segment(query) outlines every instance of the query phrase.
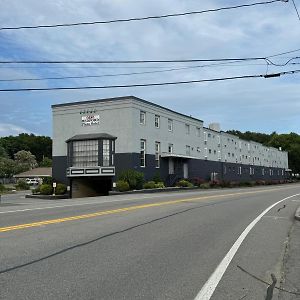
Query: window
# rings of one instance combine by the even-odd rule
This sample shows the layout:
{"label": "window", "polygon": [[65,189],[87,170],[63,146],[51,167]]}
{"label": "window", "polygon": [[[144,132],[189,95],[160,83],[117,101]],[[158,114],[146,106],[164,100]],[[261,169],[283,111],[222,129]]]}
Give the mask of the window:
{"label": "window", "polygon": [[220,145],[221,140],[220,142],[220,136],[217,136],[218,141],[218,145]]}
{"label": "window", "polygon": [[238,174],[241,175],[242,173],[242,167],[240,167],[242,166],[238,167]]}
{"label": "window", "polygon": [[145,167],[146,165],[146,140],[142,139],[140,141],[140,165],[141,167]]}
{"label": "window", "polygon": [[185,128],[186,134],[190,134],[190,125],[186,124],[185,123]]}
{"label": "window", "polygon": [[155,158],[156,168],[160,168],[160,142],[155,142]]}
{"label": "window", "polygon": [[200,127],[196,127],[196,134],[199,138],[200,136]]}
{"label": "window", "polygon": [[110,164],[110,141],[108,140],[103,140],[103,166],[109,166]]}
{"label": "window", "polygon": [[173,120],[172,119],[168,119],[168,129],[169,131],[173,131]]}
{"label": "window", "polygon": [[214,154],[216,154],[216,150],[214,150]]}
{"label": "window", "polygon": [[265,171],[263,167],[262,169],[262,176],[266,175],[265,174]]}
{"label": "window", "polygon": [[207,148],[204,148],[204,156],[207,160]]}
{"label": "window", "polygon": [[207,142],[207,132],[204,132],[204,141]]}
{"label": "window", "polygon": [[211,133],[208,133],[208,137],[210,138],[211,137]]}
{"label": "window", "polygon": [[173,144],[170,144],[169,142],[168,147],[168,153],[173,153]]}
{"label": "window", "polygon": [[98,140],[87,140],[83,141],[74,141],[73,144],[73,149],[72,166],[75,167],[83,167],[94,166],[98,166]]}
{"label": "window", "polygon": [[190,154],[190,146],[188,145],[186,145],[186,155],[190,156],[191,152]]}
{"label": "window", "polygon": [[159,128],[160,126],[160,116],[156,115],[155,116],[155,128]]}
{"label": "window", "polygon": [[140,124],[145,125],[146,123],[146,112],[142,111],[140,111]]}
{"label": "window", "polygon": [[222,151],[218,150],[218,160],[221,160],[221,152]]}
{"label": "window", "polygon": [[212,152],[211,148],[210,150],[209,148],[209,154],[213,153]]}

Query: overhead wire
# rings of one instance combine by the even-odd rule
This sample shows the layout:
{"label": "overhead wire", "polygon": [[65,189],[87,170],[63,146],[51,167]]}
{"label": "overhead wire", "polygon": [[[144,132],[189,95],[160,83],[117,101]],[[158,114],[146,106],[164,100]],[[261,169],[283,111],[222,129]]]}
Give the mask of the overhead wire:
{"label": "overhead wire", "polygon": [[175,68],[160,70],[141,72],[122,73],[112,74],[91,75],[73,76],[50,77],[36,78],[27,78],[5,79],[0,79],[0,82],[6,82],[27,81],[31,81],[52,80],[73,79],[94,78],[110,77],[125,76],[138,75],[151,74],[169,72],[184,70],[191,69],[201,68],[212,67],[230,67],[249,66],[266,65],[264,64],[234,64],[229,62],[227,63],[209,64],[205,65],[187,66],[185,67]]}
{"label": "overhead wire", "polygon": [[[204,65],[188,66],[184,67],[167,69],[151,71],[139,72],[122,73],[110,74],[91,75],[73,76],[48,77],[36,78],[18,78],[4,79],[0,79],[0,82],[10,82],[27,81],[31,81],[54,80],[75,79],[96,78],[111,77],[126,76],[139,75],[152,74],[170,72],[184,70],[201,68],[216,67],[229,67],[252,66],[262,66],[267,64],[267,65],[271,64],[267,59],[266,63],[254,64],[233,64],[232,62],[226,63],[212,64]],[[289,64],[300,64],[300,63],[287,63],[283,65],[279,65],[272,63],[272,65],[277,66],[285,66]]]}
{"label": "overhead wire", "polygon": [[158,19],[184,16],[201,14],[205,13],[216,12],[224,10],[228,10],[248,7],[271,4],[277,2],[288,2],[285,0],[271,0],[269,1],[265,1],[246,4],[237,5],[233,6],[221,7],[213,9],[209,9],[197,11],[184,12],[180,13],[173,13],[153,16],[137,17],[128,18],[122,19],[118,19],[102,21],[80,22],[68,23],[44,25],[25,26],[9,27],[0,27],[0,31],[9,30],[31,29],[46,28],[66,27],[77,26],[89,25],[104,24],[118,23],[123,22],[142,21],[154,19]]}
{"label": "overhead wire", "polygon": [[292,0],[293,5],[297,14],[299,20],[300,22],[300,17],[299,12],[296,5],[294,0]]}
{"label": "overhead wire", "polygon": [[30,88],[8,89],[0,89],[0,92],[18,92],[23,91],[21,92],[34,91],[42,91],[65,90],[75,90],[98,89],[121,88],[143,87],[172,85],[187,84],[195,83],[212,82],[232,80],[242,79],[259,78],[263,78],[261,77],[267,78],[278,77],[282,75],[292,74],[299,73],[300,69],[298,70],[293,70],[277,73],[270,74],[248,75],[228,77],[218,78],[207,79],[195,80],[181,81],[165,82],[151,83],[139,84],[117,85],[95,86],[68,87],[64,87],[42,88]]}

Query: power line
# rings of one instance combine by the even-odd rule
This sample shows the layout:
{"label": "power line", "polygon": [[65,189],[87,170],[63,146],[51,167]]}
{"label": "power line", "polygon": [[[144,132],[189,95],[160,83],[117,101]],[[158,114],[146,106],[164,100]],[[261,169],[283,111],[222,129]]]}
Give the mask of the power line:
{"label": "power line", "polygon": [[37,78],[28,78],[6,79],[0,79],[0,82],[6,82],[27,81],[32,81],[51,80],[72,79],[94,78],[111,77],[123,76],[140,75],[147,74],[160,73],[177,71],[191,69],[199,68],[212,67],[216,67],[223,66],[227,67],[246,66],[255,66],[260,65],[258,66],[264,65],[266,64],[242,64],[224,63],[221,63],[217,64],[212,64],[204,65],[190,66],[178,68],[174,68],[161,70],[152,71],[140,72],[122,73],[112,74],[92,75],[74,76],[49,77]]}
{"label": "power line", "polygon": [[293,4],[294,7],[298,17],[298,18],[300,22],[300,16],[296,5],[294,0],[292,0]]}
{"label": "power line", "polygon": [[64,90],[74,90],[97,89],[121,88],[143,87],[156,86],[174,85],[185,84],[197,83],[210,82],[222,81],[242,79],[259,78],[263,78],[261,77],[267,78],[278,77],[282,75],[298,73],[300,70],[294,70],[290,71],[264,75],[261,74],[259,75],[249,75],[229,77],[218,78],[208,79],[197,80],[181,81],[170,82],[150,83],[141,84],[119,85],[97,86],[68,87],[64,87],[44,88],[31,88],[9,89],[0,89],[0,92],[18,92],[23,91],[21,92],[34,91],[41,91]]}
{"label": "power line", "polygon": [[[0,64],[131,64],[154,63],[183,63],[206,62],[233,62],[246,61],[263,60],[265,61],[270,58],[286,54],[295,52],[300,51],[300,49],[297,49],[289,51],[280,53],[264,57],[257,57],[235,58],[224,58],[202,59],[185,59],[165,60],[159,59],[161,60],[84,60],[63,60],[57,61],[59,60],[53,61],[39,60],[33,61],[35,60],[29,61],[20,60],[10,61],[0,61]],[[299,58],[297,57],[292,57],[292,59]],[[277,0],[280,1],[285,1],[283,0]]]}
{"label": "power line", "polygon": [[259,5],[263,5],[270,4],[277,2],[286,2],[289,0],[272,0],[268,1],[258,2],[247,4],[237,5],[235,6],[223,7],[212,9],[179,13],[168,14],[153,16],[140,17],[136,17],[124,19],[120,19],[101,21],[84,22],[70,23],[59,24],[47,25],[23,26],[15,27],[4,27],[0,28],[0,30],[10,30],[29,29],[46,28],[63,27],[80,26],[84,25],[107,24],[125,22],[137,21],[141,21],[153,19],[157,19],[173,17],[178,17],[183,16],[200,14],[220,11],[225,10],[235,9],[255,6]]}
{"label": "power line", "polygon": [[274,55],[268,56],[265,58],[270,58],[280,56],[287,54],[288,54],[300,51],[300,48],[297,49],[285,52],[279,53]]}
{"label": "power line", "polygon": [[[174,68],[161,70],[141,72],[122,73],[112,74],[91,75],[73,76],[50,77],[36,78],[27,78],[5,79],[0,79],[0,82],[9,82],[28,81],[32,81],[53,80],[74,79],[97,78],[108,77],[129,76],[136,75],[151,74],[169,72],[184,70],[191,69],[211,67],[228,67],[251,66],[265,66],[265,64],[264,63],[256,64],[239,64],[225,63],[222,63],[218,64],[212,64],[204,65],[190,66],[178,68]],[[285,66],[289,64],[291,64],[295,65],[300,64],[300,63],[288,63],[281,65],[279,65],[272,63],[272,65],[277,66]]]}
{"label": "power line", "polygon": [[88,60],[84,61],[76,60],[54,61],[0,61],[0,64],[129,64],[152,63],[183,63],[206,62],[213,62],[236,61],[246,61],[261,60],[265,60],[265,57],[250,57],[248,58],[230,58],[208,59],[188,59],[166,60]]}

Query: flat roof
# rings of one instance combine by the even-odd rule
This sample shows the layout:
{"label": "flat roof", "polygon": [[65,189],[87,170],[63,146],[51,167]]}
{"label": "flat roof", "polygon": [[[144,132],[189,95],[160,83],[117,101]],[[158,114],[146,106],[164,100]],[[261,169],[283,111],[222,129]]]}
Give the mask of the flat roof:
{"label": "flat roof", "polygon": [[139,102],[163,109],[164,109],[168,111],[194,120],[199,121],[203,123],[203,120],[186,115],[175,111],[170,109],[154,103],[137,97],[135,96],[124,96],[120,97],[106,98],[99,99],[89,100],[74,102],[65,103],[52,105],[51,107],[54,108],[61,107],[65,107],[75,105],[88,104],[92,104],[101,102],[118,101],[123,101],[131,99],[134,100],[139,101]]}

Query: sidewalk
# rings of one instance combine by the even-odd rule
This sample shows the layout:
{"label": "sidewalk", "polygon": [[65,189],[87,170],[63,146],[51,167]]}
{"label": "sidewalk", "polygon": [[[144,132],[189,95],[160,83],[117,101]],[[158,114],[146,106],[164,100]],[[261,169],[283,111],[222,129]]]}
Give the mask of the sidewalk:
{"label": "sidewalk", "polygon": [[[283,276],[283,280],[281,286],[283,288],[290,291],[300,293],[300,221],[295,220],[290,234],[290,238],[287,250],[285,257],[284,266],[283,272],[284,272]],[[285,292],[280,292],[278,299],[283,300],[291,300],[300,299],[300,295],[295,295]]]}

